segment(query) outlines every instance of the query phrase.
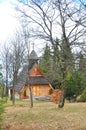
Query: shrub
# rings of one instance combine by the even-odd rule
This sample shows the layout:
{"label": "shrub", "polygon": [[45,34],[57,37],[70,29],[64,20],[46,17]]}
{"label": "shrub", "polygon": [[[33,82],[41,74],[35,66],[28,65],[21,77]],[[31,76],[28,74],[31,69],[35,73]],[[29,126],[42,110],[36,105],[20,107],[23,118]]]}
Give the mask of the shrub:
{"label": "shrub", "polygon": [[65,96],[69,101],[76,98],[78,95],[82,95],[81,94],[85,88],[85,87],[82,75],[78,72],[76,71],[73,72],[68,74],[68,76],[66,78],[66,83],[65,92]]}
{"label": "shrub", "polygon": [[4,106],[3,105],[5,101],[3,100],[5,99],[0,99],[0,130],[2,130],[1,126],[2,120],[2,114],[4,111]]}
{"label": "shrub", "polygon": [[62,91],[59,89],[55,89],[52,94],[51,97],[52,102],[53,102],[57,104],[59,103],[62,95]]}
{"label": "shrub", "polygon": [[53,89],[51,89],[53,88],[49,89],[49,94],[50,96],[53,92]]}
{"label": "shrub", "polygon": [[81,95],[80,99],[82,102],[86,102],[86,88],[85,88]]}
{"label": "shrub", "polygon": [[24,96],[26,96],[26,88],[24,91]]}

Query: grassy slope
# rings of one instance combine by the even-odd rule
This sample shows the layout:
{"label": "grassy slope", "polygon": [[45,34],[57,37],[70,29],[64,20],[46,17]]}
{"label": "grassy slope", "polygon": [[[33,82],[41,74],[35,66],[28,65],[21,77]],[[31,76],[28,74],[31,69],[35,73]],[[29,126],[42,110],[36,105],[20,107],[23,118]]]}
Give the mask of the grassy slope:
{"label": "grassy slope", "polygon": [[26,101],[22,100],[24,101],[17,101],[15,106],[10,105],[13,103],[9,102],[8,103],[8,104],[3,115],[3,129],[6,130],[86,130],[86,104],[84,103],[70,103],[72,104],[66,103],[64,108],[62,109],[58,109],[57,105],[51,102],[34,102],[34,106],[31,110],[29,101],[25,100]]}
{"label": "grassy slope", "polygon": [[4,106],[3,105],[5,101],[3,101],[5,100],[0,98],[0,130],[1,130],[2,117],[2,113],[4,112]]}

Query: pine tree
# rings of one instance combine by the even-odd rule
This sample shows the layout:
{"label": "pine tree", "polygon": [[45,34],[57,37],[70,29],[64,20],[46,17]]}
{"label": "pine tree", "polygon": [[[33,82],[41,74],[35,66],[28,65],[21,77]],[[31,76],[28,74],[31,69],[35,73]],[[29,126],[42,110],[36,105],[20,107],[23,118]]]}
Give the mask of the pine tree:
{"label": "pine tree", "polygon": [[60,68],[62,76],[61,87],[61,88],[63,92],[63,94],[60,101],[58,105],[59,108],[62,108],[64,106],[65,98],[66,83],[66,81],[67,75],[73,71],[73,66],[74,68],[73,63],[73,57],[72,52],[70,46],[69,39],[64,35],[62,38],[61,48],[60,53]]}
{"label": "pine tree", "polygon": [[50,73],[51,69],[51,59],[50,48],[46,43],[45,49],[44,47],[44,52],[42,56],[41,60],[39,64],[40,67],[45,76],[50,80],[51,80],[51,71]]}
{"label": "pine tree", "polygon": [[78,70],[81,74],[83,78],[85,85],[86,83],[86,58],[80,51],[79,60],[79,70]]}

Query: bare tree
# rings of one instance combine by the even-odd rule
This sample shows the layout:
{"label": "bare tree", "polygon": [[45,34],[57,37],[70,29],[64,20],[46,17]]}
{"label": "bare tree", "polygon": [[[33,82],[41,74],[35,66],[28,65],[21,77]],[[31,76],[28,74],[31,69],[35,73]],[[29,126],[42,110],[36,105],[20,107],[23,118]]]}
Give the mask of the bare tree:
{"label": "bare tree", "polygon": [[8,93],[8,89],[9,75],[9,68],[10,64],[9,59],[10,52],[8,47],[5,45],[3,51],[2,50],[1,54],[3,58],[2,57],[3,66],[5,73],[3,76],[5,77],[5,82],[6,88],[5,93],[6,97],[6,101],[7,101]]}
{"label": "bare tree", "polygon": [[17,32],[15,38],[16,39],[12,39],[9,45],[10,47],[11,45],[11,49],[9,46],[10,49],[8,50],[10,50],[9,59],[10,64],[8,65],[10,66],[9,71],[10,73],[9,74],[13,82],[12,81],[13,85],[12,84],[13,88],[12,86],[13,93],[12,97],[13,105],[15,104],[14,89],[16,83],[17,83],[19,71],[21,67],[24,62],[25,54],[25,47],[24,42],[21,36],[22,35]]}
{"label": "bare tree", "polygon": [[[17,7],[17,10],[21,12],[22,16],[24,16],[27,20],[29,25],[30,31],[31,36],[40,38],[44,39],[48,41],[53,45],[54,44],[54,40],[55,38],[60,36],[61,37],[62,35],[66,35],[67,38],[69,38],[71,44],[75,44],[73,42],[78,40],[85,32],[81,26],[76,21],[78,21],[79,18],[77,18],[80,12],[79,4],[77,8],[76,9],[76,3],[71,0],[67,1],[65,0],[59,1],[61,0],[56,0],[44,2],[45,1],[39,2],[37,2],[33,0],[30,0],[28,3],[28,0],[26,0],[26,3],[20,2],[19,6],[20,5],[22,4],[22,7],[20,6]],[[80,28],[78,27],[80,26]]]}
{"label": "bare tree", "polygon": [[27,61],[28,67],[27,73],[28,71],[27,83],[29,87],[30,93],[30,98],[31,104],[30,106],[32,109],[33,105],[33,97],[32,90],[28,81],[29,81],[29,60],[30,50],[30,46],[29,37],[30,39],[28,27],[25,25],[24,27],[22,22],[23,31],[23,35],[25,43],[25,45],[27,52],[27,57],[26,55],[27,59],[26,57]]}

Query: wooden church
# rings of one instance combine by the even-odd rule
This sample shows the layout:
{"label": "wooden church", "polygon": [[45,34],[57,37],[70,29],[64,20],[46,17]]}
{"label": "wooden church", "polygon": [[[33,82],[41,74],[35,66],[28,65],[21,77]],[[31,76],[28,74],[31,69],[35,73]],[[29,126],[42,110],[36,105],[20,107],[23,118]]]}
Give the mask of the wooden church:
{"label": "wooden church", "polygon": [[48,80],[45,77],[40,69],[38,65],[38,61],[39,59],[35,51],[33,49],[29,57],[29,65],[24,65],[23,69],[22,70],[19,75],[17,84],[16,84],[14,88],[15,92],[15,97],[18,98],[23,99],[28,98],[30,97],[30,93],[29,89],[30,90],[29,88],[31,88],[33,96],[34,97],[45,96],[49,96],[49,91],[52,87]]}

